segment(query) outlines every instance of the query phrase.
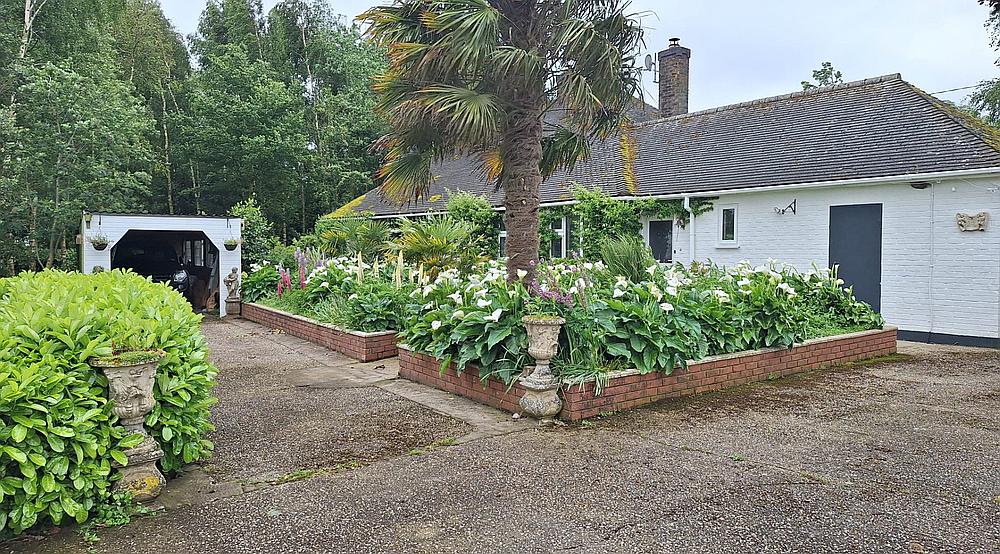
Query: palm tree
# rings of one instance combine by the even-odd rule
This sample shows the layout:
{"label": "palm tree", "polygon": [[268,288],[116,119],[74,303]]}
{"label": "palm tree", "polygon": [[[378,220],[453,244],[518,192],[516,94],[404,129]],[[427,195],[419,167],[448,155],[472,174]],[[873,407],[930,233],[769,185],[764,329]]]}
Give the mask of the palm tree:
{"label": "palm tree", "polygon": [[388,155],[378,174],[382,195],[401,203],[421,197],[432,181],[431,164],[457,156],[476,157],[486,178],[504,191],[509,278],[514,279],[518,269],[527,271],[531,280],[539,246],[538,227],[539,187],[543,179],[559,169],[568,169],[588,155],[590,141],[604,138],[620,128],[635,98],[641,95],[640,72],[634,61],[642,42],[642,28],[635,15],[627,13],[628,0],[397,0],[388,5],[375,7],[360,16],[373,40],[389,50],[390,66],[374,84],[380,98],[378,109],[390,123],[391,131],[379,141]]}

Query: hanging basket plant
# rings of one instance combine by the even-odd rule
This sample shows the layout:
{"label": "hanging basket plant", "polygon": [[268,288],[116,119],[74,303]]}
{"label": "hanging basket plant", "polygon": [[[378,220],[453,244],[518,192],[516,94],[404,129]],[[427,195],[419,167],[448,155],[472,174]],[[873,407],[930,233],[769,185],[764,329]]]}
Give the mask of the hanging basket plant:
{"label": "hanging basket plant", "polygon": [[224,246],[227,251],[234,251],[240,245],[241,241],[237,239],[229,239],[224,242]]}
{"label": "hanging basket plant", "polygon": [[104,235],[99,234],[92,236],[89,240],[95,250],[102,251],[106,249],[110,242],[108,238]]}

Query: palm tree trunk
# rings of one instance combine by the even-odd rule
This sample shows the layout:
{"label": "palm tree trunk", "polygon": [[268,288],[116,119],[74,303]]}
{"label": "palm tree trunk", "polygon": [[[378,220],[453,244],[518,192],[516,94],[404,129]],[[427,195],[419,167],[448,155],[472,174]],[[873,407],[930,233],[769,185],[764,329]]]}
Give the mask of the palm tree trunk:
{"label": "palm tree trunk", "polygon": [[508,258],[508,280],[517,280],[517,270],[527,271],[526,282],[534,279],[539,250],[539,190],[542,179],[540,169],[542,153],[542,108],[540,99],[536,100],[529,97],[517,108],[509,112],[509,120],[501,147],[501,157],[503,164],[501,180],[505,196],[506,253]]}
{"label": "palm tree trunk", "polygon": [[[500,155],[503,167],[500,180],[505,196],[506,253],[508,258],[508,280],[518,280],[518,270],[526,272],[525,282],[534,280],[539,251],[539,190],[542,180],[540,166],[542,155],[542,119],[545,103],[544,82],[526,84],[524,89],[513,87],[506,92],[505,99],[509,107],[507,123],[502,136]],[[527,51],[536,51],[541,47],[535,2],[527,1],[502,2],[501,10],[510,26],[505,32],[509,32],[511,43]]]}

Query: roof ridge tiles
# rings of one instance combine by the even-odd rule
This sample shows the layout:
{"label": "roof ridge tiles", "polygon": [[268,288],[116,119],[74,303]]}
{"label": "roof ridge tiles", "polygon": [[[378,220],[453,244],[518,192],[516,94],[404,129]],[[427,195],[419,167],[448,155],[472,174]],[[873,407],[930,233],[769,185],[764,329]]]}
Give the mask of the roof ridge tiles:
{"label": "roof ridge tiles", "polygon": [[757,106],[783,100],[828,93],[834,91],[891,81],[903,81],[900,73],[893,73],[839,84],[817,87],[805,90],[740,102],[668,117],[655,119],[635,124],[635,128],[659,124],[668,121],[675,121],[697,116],[705,115],[743,108]]}

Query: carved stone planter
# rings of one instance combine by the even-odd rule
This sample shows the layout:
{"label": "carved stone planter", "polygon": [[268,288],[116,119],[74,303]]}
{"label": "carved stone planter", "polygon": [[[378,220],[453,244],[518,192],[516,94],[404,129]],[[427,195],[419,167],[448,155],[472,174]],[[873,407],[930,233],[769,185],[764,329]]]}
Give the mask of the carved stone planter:
{"label": "carved stone planter", "polygon": [[90,360],[91,365],[102,370],[108,379],[113,413],[119,417],[119,421],[129,432],[142,434],[144,438],[140,444],[123,452],[129,461],[125,467],[113,461],[113,467],[118,468],[121,477],[115,486],[114,491],[128,490],[133,499],[140,502],[152,499],[159,495],[163,488],[166,480],[155,463],[164,456],[159,444],[144,430],[144,419],[154,406],[153,389],[157,365],[165,354],[161,351],[146,352],[152,360],[129,364],[128,359],[104,358]]}
{"label": "carved stone planter", "polygon": [[524,316],[521,321],[526,327],[529,341],[528,353],[537,361],[530,374],[521,378],[519,382],[526,389],[519,403],[526,414],[539,419],[546,420],[554,418],[562,408],[562,401],[558,396],[559,382],[551,373],[550,361],[558,351],[558,343],[561,326],[566,322],[562,318],[551,316]]}

